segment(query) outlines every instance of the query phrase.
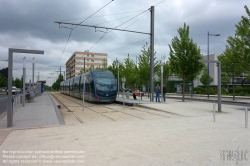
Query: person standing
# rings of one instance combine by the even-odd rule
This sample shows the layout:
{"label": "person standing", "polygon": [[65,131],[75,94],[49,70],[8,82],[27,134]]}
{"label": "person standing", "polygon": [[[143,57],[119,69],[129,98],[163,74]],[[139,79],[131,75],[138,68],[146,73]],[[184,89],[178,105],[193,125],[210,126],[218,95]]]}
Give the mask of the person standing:
{"label": "person standing", "polygon": [[[156,99],[156,103],[158,101],[159,103],[160,101],[160,91],[161,91],[158,83],[157,86],[155,87]],[[157,100],[157,99],[158,99],[159,100]]]}
{"label": "person standing", "polygon": [[166,91],[166,87],[167,86],[163,85],[163,99],[165,103],[166,98],[165,97]]}

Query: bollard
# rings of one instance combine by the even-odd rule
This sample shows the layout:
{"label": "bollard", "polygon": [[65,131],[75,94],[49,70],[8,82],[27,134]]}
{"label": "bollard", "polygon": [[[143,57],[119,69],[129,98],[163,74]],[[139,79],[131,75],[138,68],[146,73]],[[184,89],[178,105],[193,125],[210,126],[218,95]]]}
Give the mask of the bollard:
{"label": "bollard", "polygon": [[213,120],[215,123],[215,112],[216,104],[214,102],[213,107]]}
{"label": "bollard", "polygon": [[245,128],[248,128],[248,107],[245,107]]}

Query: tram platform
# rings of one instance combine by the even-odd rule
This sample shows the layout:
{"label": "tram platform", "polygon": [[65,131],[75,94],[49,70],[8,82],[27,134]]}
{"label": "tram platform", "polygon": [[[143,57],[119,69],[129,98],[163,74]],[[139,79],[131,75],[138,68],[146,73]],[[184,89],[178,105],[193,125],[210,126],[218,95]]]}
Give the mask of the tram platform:
{"label": "tram platform", "polygon": [[[30,101],[25,103],[25,107],[21,106],[16,110],[13,113],[13,123],[12,127],[8,128],[9,129],[31,128],[45,126],[60,125],[65,124],[64,120],[58,108],[58,105],[53,98],[49,93],[46,92],[34,98],[34,99]],[[0,129],[6,129],[7,127],[7,116],[3,117],[5,118],[0,119]]]}

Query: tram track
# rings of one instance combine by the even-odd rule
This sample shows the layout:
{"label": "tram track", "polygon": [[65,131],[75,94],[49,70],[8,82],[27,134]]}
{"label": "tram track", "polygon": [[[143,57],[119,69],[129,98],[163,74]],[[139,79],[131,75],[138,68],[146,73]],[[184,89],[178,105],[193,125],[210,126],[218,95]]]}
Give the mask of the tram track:
{"label": "tram track", "polygon": [[67,112],[69,112],[79,121],[77,122],[84,123],[84,122],[81,118],[74,114],[74,111],[73,111],[68,108],[70,106],[67,106],[60,101],[53,93],[52,96],[56,98],[59,103],[64,106],[64,108],[68,110]]}
{"label": "tram track", "polygon": [[[142,120],[146,120],[147,118],[147,114],[165,118],[171,118],[172,116],[177,117],[186,117],[183,115],[177,114],[175,113],[158,110],[153,109],[145,107],[138,107],[138,108],[134,107],[123,106],[122,108],[126,108],[127,109],[132,110],[134,111],[130,113],[120,110],[122,109],[117,108],[113,108],[107,104],[101,103],[102,104],[98,103],[93,104],[91,103],[84,104],[84,108],[84,109],[88,109],[88,110],[93,112],[106,118],[114,122],[117,121],[119,121],[119,117],[117,120],[117,115],[111,113],[118,113],[123,114],[126,116],[124,117],[129,116],[138,119]],[[71,112],[80,123],[84,123],[81,119],[81,118],[74,114],[72,110],[67,107],[81,107],[83,106],[82,100],[74,98],[58,93],[56,95],[52,95],[56,98],[58,98],[55,96],[59,96],[65,99],[70,101],[72,103],[71,106],[67,105],[67,106],[65,104],[61,102],[64,107]],[[98,108],[102,107],[108,110],[112,110],[110,111],[105,111],[105,110],[101,112],[96,110],[95,109],[94,107]],[[112,103],[112,107],[113,106],[121,107],[121,105],[114,103]],[[145,114],[143,114],[139,114],[135,112],[140,112]],[[141,110],[140,108],[144,108],[147,110]],[[162,113],[158,113],[155,111],[158,111]],[[74,103],[78,104],[76,105],[72,104]],[[143,117],[146,115],[146,118]],[[141,115],[143,116],[141,117],[140,115]]]}

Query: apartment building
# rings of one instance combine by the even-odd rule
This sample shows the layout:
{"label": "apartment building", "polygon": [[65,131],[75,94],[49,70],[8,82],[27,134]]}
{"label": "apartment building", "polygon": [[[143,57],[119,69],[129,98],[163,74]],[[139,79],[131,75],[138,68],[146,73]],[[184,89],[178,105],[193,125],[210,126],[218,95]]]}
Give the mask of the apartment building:
{"label": "apartment building", "polygon": [[87,70],[92,66],[95,68],[104,66],[103,65],[103,60],[106,59],[107,61],[107,54],[105,53],[99,53],[84,51],[85,52],[80,52],[76,51],[78,52],[74,52],[71,57],[67,60],[66,65],[66,79],[79,75],[80,71],[80,70],[84,68],[84,57],[85,59],[85,70]]}

